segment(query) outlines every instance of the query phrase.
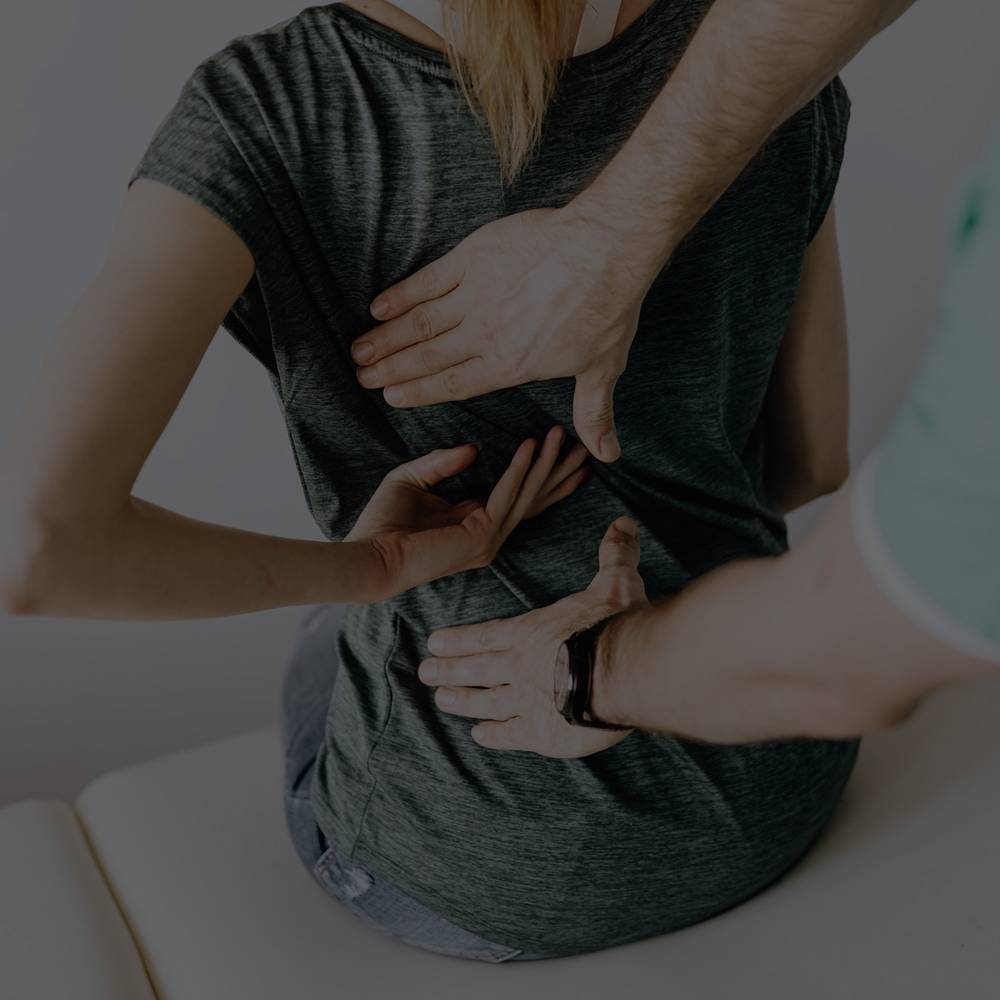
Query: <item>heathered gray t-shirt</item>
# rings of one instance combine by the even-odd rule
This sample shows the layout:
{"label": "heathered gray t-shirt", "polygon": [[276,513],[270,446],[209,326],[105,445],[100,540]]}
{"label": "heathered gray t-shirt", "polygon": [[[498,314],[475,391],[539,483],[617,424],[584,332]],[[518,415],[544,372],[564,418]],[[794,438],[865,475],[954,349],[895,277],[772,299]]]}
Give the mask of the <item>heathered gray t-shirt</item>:
{"label": "heathered gray t-shirt", "polygon": [[[628,513],[641,524],[642,573],[652,600],[732,558],[780,553],[787,546],[783,520],[764,494],[765,435],[760,410],[799,281],[804,251],[824,218],[838,176],[850,104],[839,80],[782,127],[681,247],[650,289],[615,404],[623,457],[611,466],[594,461],[592,479],[571,497],[517,528],[493,565],[422,586],[380,605],[350,605],[334,650],[341,663],[311,791],[318,822],[341,853],[454,922],[490,940],[536,952],[571,955],[666,932],[717,914],[766,886],[803,854],[827,823],[855,760],[856,742],[794,741],[721,748],[638,731],[607,751],[573,761],[481,748],[468,735],[474,721],[439,711],[416,673],[431,629],[522,613],[584,588],[596,572],[598,543],[613,518]],[[243,238],[256,260],[256,273],[224,322],[225,329],[266,366],[282,408],[307,501],[324,536],[342,539],[389,468],[436,448],[477,440],[482,453],[472,468],[439,489],[449,500],[486,495],[520,442],[558,422],[572,429],[572,379],[556,379],[419,409],[394,409],[357,382],[349,343],[373,325],[366,307],[376,293],[441,255],[487,221],[524,209],[561,206],[578,193],[623,144],[661,87],[708,6],[708,0],[657,0],[608,46],[568,61],[538,153],[514,187],[504,191],[490,134],[468,109],[446,58],[342,5],[315,6],[265,31],[237,38],[196,67],[135,172],[185,192],[221,217]]]}

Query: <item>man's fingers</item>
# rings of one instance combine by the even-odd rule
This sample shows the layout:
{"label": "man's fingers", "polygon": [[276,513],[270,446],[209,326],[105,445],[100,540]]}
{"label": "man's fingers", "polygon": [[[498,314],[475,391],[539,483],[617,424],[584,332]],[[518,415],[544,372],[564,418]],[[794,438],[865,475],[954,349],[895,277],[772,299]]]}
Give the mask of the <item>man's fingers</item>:
{"label": "man's fingers", "polygon": [[456,249],[381,292],[371,304],[371,313],[376,319],[385,321],[397,317],[417,305],[440,297],[453,289],[461,282],[463,275],[461,256]]}
{"label": "man's fingers", "polygon": [[462,656],[483,652],[494,652],[510,649],[513,644],[517,626],[518,618],[496,619],[466,625],[454,626],[434,631],[428,636],[427,649],[435,657],[445,657]]}
{"label": "man's fingers", "polygon": [[606,533],[599,549],[599,570],[588,590],[596,594],[601,594],[603,599],[611,604],[613,609],[610,613],[638,604],[648,604],[644,582],[638,571],[640,556],[640,544],[637,524],[630,517],[622,517],[613,522]]}
{"label": "man's fingers", "polygon": [[413,407],[466,399],[507,387],[509,383],[498,377],[482,359],[477,356],[450,367],[439,373],[388,387],[384,391],[385,402],[395,407]]}
{"label": "man's fingers", "polygon": [[511,668],[504,655],[496,653],[479,653],[466,656],[447,658],[431,657],[422,661],[418,668],[418,677],[423,683],[434,686],[492,687],[510,682]]}
{"label": "man's fingers", "polygon": [[461,363],[475,356],[468,345],[466,337],[460,328],[442,334],[426,342],[406,348],[373,365],[357,369],[358,380],[365,388],[377,388],[409,382],[436,374]]}
{"label": "man's fingers", "polygon": [[599,548],[599,570],[621,567],[637,569],[640,561],[640,543],[637,523],[632,518],[624,516],[615,520],[606,531]]}
{"label": "man's fingers", "polygon": [[612,462],[618,459],[621,453],[614,422],[613,395],[618,376],[610,376],[605,372],[600,372],[595,369],[589,369],[576,377],[573,405],[573,418],[574,426],[581,440],[596,457],[605,462]]}
{"label": "man's fingers", "polygon": [[505,720],[511,718],[517,714],[514,707],[512,686],[507,683],[498,686],[485,688],[459,687],[437,687],[434,696],[435,704],[439,709],[448,713],[473,718],[497,720]]}
{"label": "man's fingers", "polygon": [[433,341],[441,334],[458,326],[462,322],[464,311],[456,294],[449,294],[442,298],[418,305],[402,315],[371,330],[356,339],[351,346],[352,356],[356,363],[381,370],[377,362],[409,347]]}

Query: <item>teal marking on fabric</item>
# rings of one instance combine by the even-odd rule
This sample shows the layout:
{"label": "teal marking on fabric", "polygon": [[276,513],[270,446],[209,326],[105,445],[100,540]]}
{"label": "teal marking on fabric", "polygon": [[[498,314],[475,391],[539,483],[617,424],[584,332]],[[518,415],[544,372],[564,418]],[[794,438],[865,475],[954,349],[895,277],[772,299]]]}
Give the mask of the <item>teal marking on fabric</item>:
{"label": "teal marking on fabric", "polygon": [[969,193],[967,198],[963,216],[960,223],[956,244],[957,251],[961,253],[965,251],[973,235],[984,222],[986,194],[981,186],[975,185]]}

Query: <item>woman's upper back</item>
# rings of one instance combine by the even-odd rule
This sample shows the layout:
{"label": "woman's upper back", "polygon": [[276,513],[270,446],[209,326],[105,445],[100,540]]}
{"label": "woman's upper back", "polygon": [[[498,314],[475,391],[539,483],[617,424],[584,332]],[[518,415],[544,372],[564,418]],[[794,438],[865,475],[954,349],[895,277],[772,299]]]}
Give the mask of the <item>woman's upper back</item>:
{"label": "woman's upper back", "polygon": [[[504,188],[488,130],[470,113],[445,57],[342,4],[313,7],[266,31],[238,38],[199,65],[133,174],[169,182],[213,209],[238,232],[256,259],[256,272],[224,326],[267,367],[281,401],[309,505],[324,534],[342,537],[389,467],[428,450],[473,439],[481,444],[481,459],[442,491],[484,496],[519,442],[559,422],[571,427],[571,379],[536,383],[461,402],[400,411],[357,383],[348,345],[371,324],[367,306],[377,292],[446,252],[476,228],[500,216],[525,209],[563,205],[588,183],[624,142],[658,92],[708,4],[657,0],[606,47],[567,61],[538,150],[513,186]],[[481,575],[502,580],[513,610],[544,602],[587,584],[601,533],[616,515],[630,512],[643,526],[643,570],[651,595],[663,594],[727,557],[776,552],[784,546],[783,522],[762,497],[763,435],[758,416],[776,351],[785,331],[806,245],[824,217],[839,167],[848,103],[838,81],[782,128],[682,246],[648,293],[628,366],[615,392],[623,459],[610,466],[597,465],[586,488],[515,532],[496,564]],[[429,592],[399,599],[431,627],[453,623],[434,616]]]}

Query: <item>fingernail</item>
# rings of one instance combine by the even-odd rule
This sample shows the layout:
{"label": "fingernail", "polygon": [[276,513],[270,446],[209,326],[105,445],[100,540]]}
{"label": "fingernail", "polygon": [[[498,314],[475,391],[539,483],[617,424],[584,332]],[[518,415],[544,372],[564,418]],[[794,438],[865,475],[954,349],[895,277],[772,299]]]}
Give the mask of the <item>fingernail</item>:
{"label": "fingernail", "polygon": [[453,704],[455,700],[455,694],[451,691],[443,688],[438,690],[436,696],[436,700],[439,705],[445,705],[445,706]]}
{"label": "fingernail", "polygon": [[376,387],[378,382],[377,370],[374,368],[359,368],[357,371],[357,376],[362,385],[371,388]]}
{"label": "fingernail", "polygon": [[613,461],[619,457],[619,447],[615,433],[607,433],[600,438],[598,449],[601,459],[605,461]]}
{"label": "fingernail", "polygon": [[372,304],[371,311],[374,316],[378,318],[387,314],[389,310],[389,304],[386,299],[378,298]]}
{"label": "fingernail", "polygon": [[375,355],[375,348],[370,342],[362,341],[355,344],[353,350],[353,355],[356,361],[363,363],[368,361]]}
{"label": "fingernail", "polygon": [[384,395],[385,401],[390,404],[395,404],[402,401],[402,390],[395,386],[385,388]]}
{"label": "fingernail", "polygon": [[432,663],[422,663],[418,670],[419,678],[425,683],[432,683],[436,681],[438,676],[438,668]]}

